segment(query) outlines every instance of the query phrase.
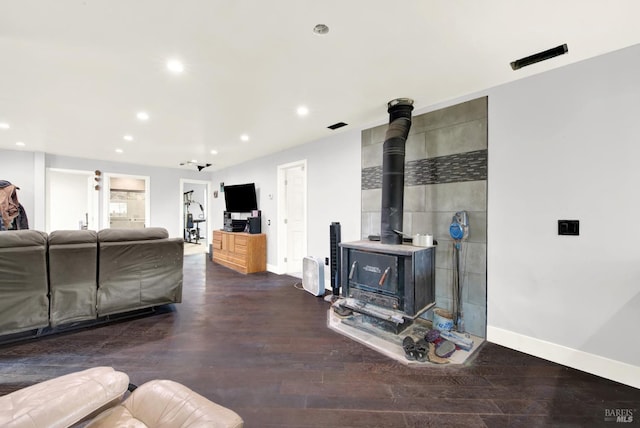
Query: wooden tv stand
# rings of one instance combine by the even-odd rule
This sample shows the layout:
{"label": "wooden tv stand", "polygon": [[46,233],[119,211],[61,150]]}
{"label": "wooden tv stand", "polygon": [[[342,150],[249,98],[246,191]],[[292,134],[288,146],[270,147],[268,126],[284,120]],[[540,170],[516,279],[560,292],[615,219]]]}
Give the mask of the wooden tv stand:
{"label": "wooden tv stand", "polygon": [[221,230],[215,230],[213,233],[212,245],[213,257],[213,261],[243,274],[266,271],[266,234],[252,234],[241,232],[228,232]]}

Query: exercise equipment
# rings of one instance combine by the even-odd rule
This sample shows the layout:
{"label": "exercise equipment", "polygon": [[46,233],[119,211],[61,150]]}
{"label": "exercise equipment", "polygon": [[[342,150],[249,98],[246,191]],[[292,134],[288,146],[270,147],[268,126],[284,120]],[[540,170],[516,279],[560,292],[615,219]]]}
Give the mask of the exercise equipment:
{"label": "exercise equipment", "polygon": [[[194,200],[193,199],[193,190],[183,193],[184,211],[184,242],[199,244],[199,240],[202,239],[200,232],[200,224],[206,221],[202,204]],[[193,213],[190,213],[191,205],[195,204],[201,209],[198,218],[194,218]]]}

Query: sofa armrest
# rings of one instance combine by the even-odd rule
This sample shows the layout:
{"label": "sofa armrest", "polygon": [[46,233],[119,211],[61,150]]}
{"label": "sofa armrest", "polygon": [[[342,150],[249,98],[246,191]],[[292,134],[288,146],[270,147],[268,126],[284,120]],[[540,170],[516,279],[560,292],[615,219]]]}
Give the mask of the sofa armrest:
{"label": "sofa armrest", "polygon": [[20,428],[47,427],[51,428],[68,427],[92,416],[103,410],[119,403],[127,389],[130,380],[125,373],[116,371],[110,367],[98,367],[70,374],[39,383],[0,397],[0,426],[5,427]]}
{"label": "sofa armrest", "polygon": [[155,380],[146,383],[137,388],[122,404],[106,411],[89,423],[85,428],[103,428],[119,426],[138,427],[208,428],[243,428],[243,419],[231,410],[215,403],[200,395],[181,384],[168,380]]}

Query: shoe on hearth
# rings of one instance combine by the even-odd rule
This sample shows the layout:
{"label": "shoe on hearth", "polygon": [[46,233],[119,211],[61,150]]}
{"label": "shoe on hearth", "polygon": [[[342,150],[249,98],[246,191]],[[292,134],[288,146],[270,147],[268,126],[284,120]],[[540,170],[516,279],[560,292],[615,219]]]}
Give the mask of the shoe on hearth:
{"label": "shoe on hearth", "polygon": [[406,336],[403,340],[403,347],[407,360],[412,361],[417,360],[416,344],[414,340],[411,336]]}

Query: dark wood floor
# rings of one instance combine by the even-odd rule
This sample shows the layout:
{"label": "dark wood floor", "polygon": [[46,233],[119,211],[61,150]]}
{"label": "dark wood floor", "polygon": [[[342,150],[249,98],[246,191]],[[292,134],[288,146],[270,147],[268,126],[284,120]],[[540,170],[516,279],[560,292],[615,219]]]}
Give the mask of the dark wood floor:
{"label": "dark wood floor", "polygon": [[[165,312],[151,316],[0,347],[0,395],[60,375],[94,366],[107,365],[128,373],[132,382],[139,385],[151,379],[168,378],[182,383],[214,401],[233,409],[243,417],[247,427],[515,427],[559,426],[574,427],[616,426],[616,422],[604,422],[606,409],[640,409],[640,390],[625,386],[495,345],[486,343],[472,361],[463,366],[406,367],[336,333],[325,326],[328,303],[294,287],[295,278],[267,273],[245,276],[213,264],[200,254],[185,257],[185,277],[182,303]],[[638,423],[640,415],[636,410],[633,425]]]}

